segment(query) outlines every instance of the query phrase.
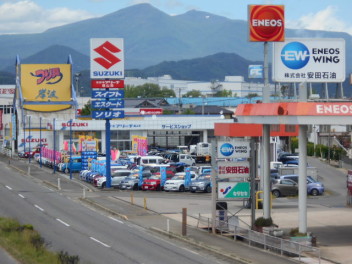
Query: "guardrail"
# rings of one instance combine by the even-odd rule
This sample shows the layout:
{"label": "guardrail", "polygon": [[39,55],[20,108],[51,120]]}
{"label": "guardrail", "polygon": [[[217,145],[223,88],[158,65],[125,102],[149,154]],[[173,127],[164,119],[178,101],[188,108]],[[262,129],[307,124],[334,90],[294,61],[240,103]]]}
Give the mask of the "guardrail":
{"label": "guardrail", "polygon": [[[227,221],[221,221],[217,219],[216,221],[216,226],[217,232],[228,237],[233,236],[234,240],[248,241],[249,246],[253,246],[260,247],[266,250],[282,255],[286,255],[294,257],[298,257],[300,262],[302,257],[308,255],[312,257],[316,258],[319,264],[321,263],[321,258],[320,249],[311,245],[311,241],[304,238],[299,238],[295,241],[278,237],[268,234],[271,233],[269,229],[266,230],[267,233],[262,233],[246,228],[241,227],[237,225],[233,225]],[[206,229],[210,231],[212,227],[212,222],[211,218],[202,216],[199,214],[197,227],[201,228]]]}

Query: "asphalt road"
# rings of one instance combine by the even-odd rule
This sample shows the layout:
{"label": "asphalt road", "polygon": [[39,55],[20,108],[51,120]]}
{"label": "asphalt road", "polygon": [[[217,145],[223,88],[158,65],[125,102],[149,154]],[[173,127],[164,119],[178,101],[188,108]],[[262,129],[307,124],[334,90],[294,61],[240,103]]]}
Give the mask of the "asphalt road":
{"label": "asphalt road", "polygon": [[194,249],[180,242],[172,241],[159,237],[147,230],[128,222],[95,212],[59,193],[42,185],[38,185],[33,178],[20,174],[7,166],[0,166],[0,192],[1,196],[0,203],[0,215],[17,219],[22,223],[30,223],[42,234],[50,249],[57,251],[63,250],[72,255],[78,255],[83,263],[161,263],[230,263]]}

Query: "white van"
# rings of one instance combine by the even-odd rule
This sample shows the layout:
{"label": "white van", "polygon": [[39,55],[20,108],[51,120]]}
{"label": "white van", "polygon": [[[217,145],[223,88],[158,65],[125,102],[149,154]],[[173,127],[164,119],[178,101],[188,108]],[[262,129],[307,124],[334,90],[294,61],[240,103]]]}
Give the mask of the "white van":
{"label": "white van", "polygon": [[166,160],[162,157],[158,156],[144,156],[140,157],[140,165],[156,165],[165,164]]}

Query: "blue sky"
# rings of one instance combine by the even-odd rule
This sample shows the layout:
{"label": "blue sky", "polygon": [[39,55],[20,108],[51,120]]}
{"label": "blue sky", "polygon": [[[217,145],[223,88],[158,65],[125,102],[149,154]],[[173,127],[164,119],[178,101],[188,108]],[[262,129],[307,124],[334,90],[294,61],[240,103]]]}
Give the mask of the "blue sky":
{"label": "blue sky", "polygon": [[232,19],[236,19],[247,20],[247,8],[248,4],[281,4],[285,5],[286,27],[291,28],[299,28],[319,30],[327,30],[347,32],[352,34],[352,21],[351,16],[352,4],[352,0],[243,0],[219,0],[215,1],[209,0],[55,0],[0,0],[0,34],[37,33],[45,31],[46,29],[90,18],[102,16],[132,5],[140,3],[149,3],[164,12],[170,15],[176,15],[181,14],[193,9],[208,12],[226,17]]}

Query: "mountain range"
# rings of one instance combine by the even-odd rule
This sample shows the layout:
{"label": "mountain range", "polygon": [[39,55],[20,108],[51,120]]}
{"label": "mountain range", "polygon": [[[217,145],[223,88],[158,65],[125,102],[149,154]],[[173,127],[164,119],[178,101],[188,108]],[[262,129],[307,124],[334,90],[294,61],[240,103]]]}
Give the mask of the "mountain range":
{"label": "mountain range", "polygon": [[[248,64],[255,62],[260,63],[263,59],[263,43],[248,42],[247,21],[241,20],[235,20],[205,12],[193,10],[180,15],[171,16],[148,4],[144,3],[131,6],[98,18],[90,19],[58,27],[52,28],[41,33],[32,34],[0,35],[0,70],[15,73],[15,59],[18,54],[22,63],[66,63],[69,53],[73,60],[73,73],[89,70],[89,47],[91,38],[109,38],[116,37],[124,39],[125,59],[125,69],[129,69],[127,74],[135,74],[153,76],[157,76],[160,71],[170,75],[175,79],[199,80],[206,81],[214,79],[223,79],[225,75],[247,75]],[[352,72],[352,40],[349,34],[341,32],[336,32],[286,29],[286,38],[343,38],[346,42],[346,72]],[[232,64],[229,60],[235,60]]]}

